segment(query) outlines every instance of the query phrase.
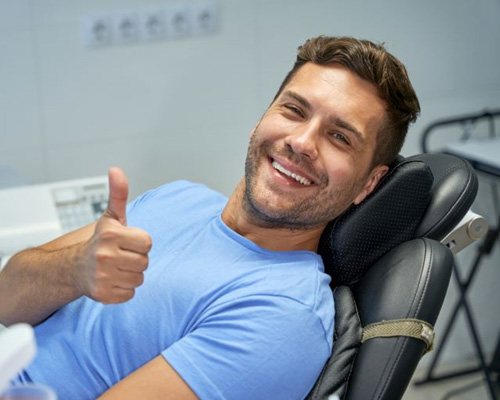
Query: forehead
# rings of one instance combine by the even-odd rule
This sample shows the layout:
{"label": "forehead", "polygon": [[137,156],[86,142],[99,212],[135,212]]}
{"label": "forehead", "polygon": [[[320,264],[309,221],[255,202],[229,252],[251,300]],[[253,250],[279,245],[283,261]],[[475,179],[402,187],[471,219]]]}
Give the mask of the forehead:
{"label": "forehead", "polygon": [[386,107],[386,103],[379,95],[377,87],[372,83],[360,77],[355,73],[340,64],[334,63],[326,65],[321,65],[309,62],[299,68],[295,73],[284,89],[292,87],[302,87],[309,90],[312,94],[323,94],[328,98],[333,98],[337,96],[347,97],[352,99],[351,105],[362,102],[368,102],[373,104],[377,112],[384,114]]}
{"label": "forehead", "polygon": [[339,108],[339,112],[353,113],[359,115],[363,115],[369,118],[384,118],[386,113],[386,102],[379,96],[377,86],[360,77],[342,65],[334,63],[326,65],[321,65],[308,62],[298,69],[284,89],[300,90],[301,94],[309,96],[311,101],[318,100],[324,106],[330,105]]}

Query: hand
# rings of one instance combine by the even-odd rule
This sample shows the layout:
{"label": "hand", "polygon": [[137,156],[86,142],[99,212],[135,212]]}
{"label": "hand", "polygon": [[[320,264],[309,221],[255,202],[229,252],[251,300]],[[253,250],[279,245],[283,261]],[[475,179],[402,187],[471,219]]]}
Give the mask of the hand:
{"label": "hand", "polygon": [[144,282],[144,272],[148,264],[148,254],[153,244],[148,233],[141,229],[126,226],[126,207],[128,195],[128,179],[122,170],[118,168],[111,168],[108,173],[109,183],[109,200],[107,209],[97,222],[93,236],[82,245],[81,260],[78,273],[78,284],[85,295],[97,301],[108,304],[128,301],[134,296],[136,288]]}

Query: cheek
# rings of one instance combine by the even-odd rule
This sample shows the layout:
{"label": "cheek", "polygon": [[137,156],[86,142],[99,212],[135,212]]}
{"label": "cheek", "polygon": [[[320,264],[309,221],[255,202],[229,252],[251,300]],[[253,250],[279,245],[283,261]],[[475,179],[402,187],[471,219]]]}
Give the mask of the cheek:
{"label": "cheek", "polygon": [[330,167],[328,175],[329,179],[328,190],[331,195],[340,198],[345,198],[348,203],[350,204],[363,186],[363,177],[358,174],[356,170],[356,166],[349,162],[341,163],[340,162]]}
{"label": "cheek", "polygon": [[275,113],[271,113],[263,117],[262,119],[254,131],[259,136],[267,138],[278,138],[282,136],[294,128],[294,123],[284,118],[280,115]]}
{"label": "cheek", "polygon": [[325,158],[327,161],[325,164],[325,170],[329,178],[330,183],[338,184],[346,182],[350,182],[354,179],[355,173],[355,167],[352,162],[351,158],[340,152],[330,152],[330,154],[327,154]]}

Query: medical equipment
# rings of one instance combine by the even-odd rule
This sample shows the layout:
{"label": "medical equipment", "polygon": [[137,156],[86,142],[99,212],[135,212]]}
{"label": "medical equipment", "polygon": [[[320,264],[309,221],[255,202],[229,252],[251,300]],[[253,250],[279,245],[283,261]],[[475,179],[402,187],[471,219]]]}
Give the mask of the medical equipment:
{"label": "medical equipment", "polygon": [[[500,371],[500,335],[497,340],[496,348],[492,360],[487,360],[482,341],[473,314],[468,293],[484,259],[490,255],[500,236],[499,184],[500,174],[500,160],[498,156],[500,151],[500,135],[497,128],[500,117],[500,109],[496,109],[438,120],[427,126],[422,135],[421,143],[423,151],[430,151],[430,135],[450,127],[459,133],[461,126],[463,134],[459,142],[448,142],[438,151],[460,157],[468,161],[473,167],[484,184],[489,183],[497,222],[489,226],[485,223],[484,239],[480,245],[476,247],[476,255],[465,275],[454,265],[454,276],[459,292],[459,298],[452,309],[442,334],[442,339],[433,356],[424,378],[415,383],[421,385],[445,380],[474,373],[481,372],[489,394],[491,399],[497,399],[498,381],[498,375]],[[457,320],[459,311],[464,311],[466,325],[470,333],[474,352],[478,360],[478,366],[454,371],[450,373],[435,373],[445,345],[451,334]],[[475,386],[475,382],[449,392],[444,398],[448,398],[471,389]],[[481,130],[473,138],[474,128],[477,124],[481,126]],[[484,130],[486,123],[489,128],[486,136]],[[476,224],[477,232],[482,232],[482,228]],[[448,247],[453,250],[453,240]],[[465,233],[463,228],[459,233]]]}
{"label": "medical equipment", "polygon": [[440,241],[449,248],[453,254],[456,254],[473,242],[484,237],[488,230],[488,224],[484,218],[470,210],[469,210],[462,220],[457,225],[446,237]]}
{"label": "medical equipment", "polygon": [[33,246],[39,245],[55,238],[60,235],[85,225],[97,219],[106,208],[108,195],[107,176],[88,178],[9,188],[0,190],[0,256],[1,260],[0,267],[6,262],[6,258],[18,251]]}

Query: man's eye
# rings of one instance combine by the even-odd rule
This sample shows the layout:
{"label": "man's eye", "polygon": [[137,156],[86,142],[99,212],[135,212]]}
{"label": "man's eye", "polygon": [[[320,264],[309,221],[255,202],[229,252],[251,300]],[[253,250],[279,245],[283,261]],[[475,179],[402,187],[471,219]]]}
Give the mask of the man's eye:
{"label": "man's eye", "polygon": [[346,144],[349,144],[349,141],[345,135],[339,132],[333,132],[332,134],[331,132],[331,137],[336,140],[339,141],[340,141]]}
{"label": "man's eye", "polygon": [[289,110],[293,112],[295,114],[302,117],[304,116],[302,112],[299,108],[292,104],[285,104],[284,107]]}

